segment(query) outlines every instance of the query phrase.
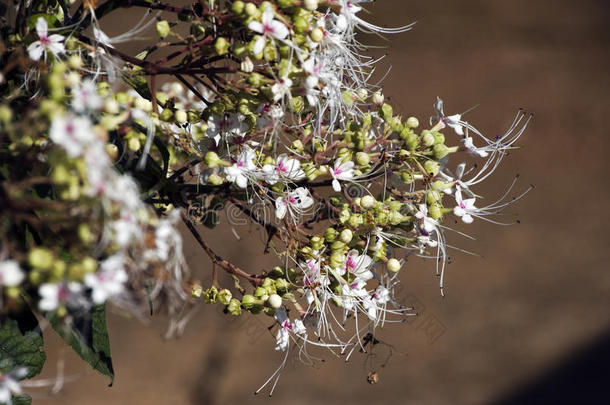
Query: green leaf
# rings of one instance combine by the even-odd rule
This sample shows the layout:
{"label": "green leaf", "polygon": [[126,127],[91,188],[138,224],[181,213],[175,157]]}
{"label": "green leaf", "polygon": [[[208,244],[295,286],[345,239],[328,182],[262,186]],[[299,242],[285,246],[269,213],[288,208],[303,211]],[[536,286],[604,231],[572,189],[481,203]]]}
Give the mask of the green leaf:
{"label": "green leaf", "polygon": [[5,319],[0,327],[0,373],[8,373],[19,367],[27,367],[27,375],[23,378],[30,378],[40,373],[44,364],[46,359],[46,355],[43,350],[43,340],[41,334],[36,331],[30,330],[23,333],[21,332],[17,321],[10,319]]}
{"label": "green leaf", "polygon": [[49,320],[53,328],[67,344],[71,346],[75,352],[93,368],[102,374],[111,378],[111,386],[114,379],[114,373],[110,351],[109,339],[107,330],[105,305],[94,306],[93,311],[71,316],[69,324],[65,320],[54,317]]}
{"label": "green leaf", "polygon": [[122,76],[125,81],[141,96],[148,100],[152,100],[152,94],[148,85],[146,78],[142,74],[138,74],[137,69],[135,72],[130,74],[125,72]]}
{"label": "green leaf", "polygon": [[12,397],[13,405],[31,405],[32,401],[32,399],[29,395],[25,394],[20,394],[22,395],[16,395]]}

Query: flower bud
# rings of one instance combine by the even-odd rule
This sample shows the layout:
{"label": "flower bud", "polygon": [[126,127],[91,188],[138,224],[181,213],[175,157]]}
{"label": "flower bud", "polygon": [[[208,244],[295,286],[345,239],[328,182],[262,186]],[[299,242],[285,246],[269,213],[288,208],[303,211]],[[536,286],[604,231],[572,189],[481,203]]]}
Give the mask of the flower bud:
{"label": "flower bud", "polygon": [[227,312],[232,315],[234,316],[238,316],[240,315],[242,311],[241,309],[241,305],[240,301],[234,298],[230,300],[230,301],[226,308]]}
{"label": "flower bud", "polygon": [[381,107],[381,112],[383,117],[386,121],[390,121],[393,115],[393,110],[392,106],[386,103],[384,103]]}
{"label": "flower bud", "polygon": [[198,284],[196,284],[192,286],[191,291],[191,297],[199,299],[200,298],[203,296],[203,291],[204,293],[202,286]]}
{"label": "flower bud", "polygon": [[254,292],[254,296],[257,298],[268,297],[269,293],[268,295],[267,289],[261,286],[260,286],[256,288]]}
{"label": "flower bud", "polygon": [[38,247],[31,250],[28,255],[28,262],[30,266],[42,270],[46,270],[50,269],[53,264],[54,260],[54,256],[52,252],[45,248]]}
{"label": "flower bud", "polygon": [[229,42],[224,38],[223,37],[219,37],[215,42],[214,47],[218,55],[223,55],[227,54],[230,46]]}
{"label": "flower bud", "polygon": [[331,242],[335,240],[338,232],[334,228],[330,227],[326,229],[325,234],[324,236],[327,241]]}
{"label": "flower bud", "polygon": [[182,124],[186,123],[188,119],[188,116],[186,112],[182,110],[177,110],[175,113],[175,119],[177,123]]}
{"label": "flower bud", "polygon": [[216,152],[210,151],[208,151],[205,155],[204,160],[207,166],[211,168],[216,167],[223,161],[219,158],[219,157]]}
{"label": "flower bud", "polygon": [[384,95],[380,92],[376,92],[372,95],[371,100],[372,102],[377,105],[380,106],[384,103]]}
{"label": "flower bud", "polygon": [[335,240],[331,245],[331,250],[334,251],[340,251],[344,249],[345,247],[345,242],[344,242],[340,240]]}
{"label": "flower bud", "polygon": [[334,269],[338,268],[342,266],[344,262],[344,255],[340,253],[336,252],[338,253],[334,253],[330,256],[330,260],[329,263],[330,267]]}
{"label": "flower bud", "polygon": [[204,292],[204,298],[206,303],[215,303],[218,295],[218,291],[216,287],[212,286]]}
{"label": "flower bud", "polygon": [[68,66],[72,69],[73,69],[77,70],[81,68],[83,64],[82,59],[77,55],[71,55],[68,59]]}
{"label": "flower bud", "polygon": [[442,212],[441,207],[438,203],[434,203],[428,207],[429,214],[431,218],[438,220],[442,218]]}
{"label": "flower bud", "polygon": [[346,244],[347,244],[352,240],[353,236],[353,234],[351,230],[349,229],[344,229],[340,234],[340,241]]}
{"label": "flower bud", "polygon": [[0,106],[0,120],[3,124],[7,124],[11,121],[12,117],[12,111],[8,106],[4,105]]}
{"label": "flower bud", "polygon": [[365,209],[370,209],[374,207],[375,205],[376,199],[373,197],[367,194],[361,198],[360,203],[361,207]]}
{"label": "flower bud", "polygon": [[311,31],[309,36],[311,40],[317,43],[322,41],[324,37],[324,33],[322,29],[318,27],[317,27],[312,30]]}
{"label": "flower bud", "polygon": [[317,10],[318,6],[319,6],[318,1],[319,0],[304,0],[303,3],[304,8],[307,10],[312,11]]}
{"label": "flower bud", "polygon": [[310,241],[311,245],[314,250],[321,250],[324,244],[324,238],[320,238],[322,237],[315,235],[317,236],[313,236]]}
{"label": "flower bud", "polygon": [[424,167],[424,168],[429,175],[436,176],[438,173],[440,169],[440,165],[437,161],[429,160],[425,162]]}
{"label": "flower bud", "polygon": [[232,293],[227,289],[223,289],[219,291],[217,298],[220,303],[224,305],[228,305],[232,298]]}
{"label": "flower bud", "polygon": [[241,305],[247,310],[251,310],[254,306],[258,304],[258,300],[252,295],[249,294],[245,294],[242,298]]}
{"label": "flower bud", "polygon": [[422,141],[425,146],[430,146],[434,145],[435,141],[435,139],[432,133],[431,132],[426,130],[427,131],[423,131],[422,136]]}
{"label": "flower bud", "polygon": [[354,228],[356,228],[363,224],[364,222],[362,214],[361,214],[356,213],[351,215],[349,221],[349,225]]}
{"label": "flower bud", "polygon": [[268,302],[271,307],[277,309],[281,307],[282,305],[282,299],[279,295],[275,294],[273,294],[269,296]]}
{"label": "flower bud", "polygon": [[239,15],[243,13],[244,11],[245,5],[243,1],[239,0],[235,1],[234,1],[232,5],[232,10],[235,14]]}
{"label": "flower bud", "polygon": [[387,263],[387,268],[389,272],[395,273],[399,271],[401,267],[401,264],[398,260],[394,258],[390,258]]}
{"label": "flower bud", "polygon": [[309,27],[309,23],[308,20],[302,17],[299,16],[293,19],[293,27],[295,32],[298,33],[303,33],[307,31]]}
{"label": "flower bud", "polygon": [[275,285],[276,291],[283,292],[287,291],[290,287],[290,283],[285,279],[281,278],[277,278],[279,279],[275,280]]}
{"label": "flower bud", "polygon": [[259,12],[258,9],[254,3],[246,3],[245,6],[244,10],[247,15],[252,17],[256,17],[257,16]]}
{"label": "flower bud", "polygon": [[110,114],[118,114],[120,108],[119,103],[115,100],[110,98],[104,101],[104,111]]}
{"label": "flower bud", "polygon": [[358,165],[363,166],[367,166],[370,162],[370,157],[367,153],[363,152],[358,152],[357,151],[355,160]]}
{"label": "flower bud", "polygon": [[169,23],[165,20],[161,20],[156,23],[156,31],[157,35],[161,38],[164,38],[168,36],[170,32],[170,27]]}
{"label": "flower bud", "polygon": [[250,58],[248,57],[247,57],[241,62],[240,67],[240,68],[243,72],[250,73],[254,70],[254,65]]}
{"label": "flower bud", "polygon": [[132,151],[136,152],[140,150],[141,148],[141,144],[138,138],[133,137],[128,140],[128,148]]}
{"label": "flower bud", "polygon": [[419,126],[419,122],[417,118],[415,117],[409,117],[406,122],[407,127],[412,128],[416,128]]}

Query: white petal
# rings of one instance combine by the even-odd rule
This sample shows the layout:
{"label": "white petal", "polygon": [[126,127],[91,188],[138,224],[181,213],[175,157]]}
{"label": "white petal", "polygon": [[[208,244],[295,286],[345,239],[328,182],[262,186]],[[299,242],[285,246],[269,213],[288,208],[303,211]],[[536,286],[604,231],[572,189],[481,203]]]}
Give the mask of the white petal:
{"label": "white petal", "polygon": [[36,23],[36,30],[39,37],[46,36],[47,36],[48,30],[48,26],[47,22],[43,17],[39,17]]}
{"label": "white petal", "polygon": [[258,33],[263,33],[263,26],[260,22],[256,21],[251,21],[248,25],[248,27],[249,29]]}
{"label": "white petal", "polygon": [[270,23],[270,24],[272,31],[272,36],[280,40],[286,38],[289,34],[289,32],[286,26],[282,23],[276,20]]}
{"label": "white petal", "polygon": [[287,209],[287,205],[283,197],[279,197],[276,201],[275,205],[276,207],[276,217],[279,219],[283,219],[285,216]]}
{"label": "white petal", "polygon": [[256,55],[260,54],[264,49],[266,41],[266,36],[262,35],[257,39],[253,48],[253,53]]}
{"label": "white petal", "polygon": [[465,223],[469,224],[473,222],[473,217],[469,214],[464,214],[462,217],[462,221]]}
{"label": "white petal", "polygon": [[28,47],[28,52],[31,59],[36,61],[40,60],[44,50],[44,48],[40,42],[38,41],[37,41],[33,43]]}
{"label": "white petal", "polygon": [[337,179],[333,179],[332,184],[333,190],[336,192],[340,192],[341,190],[341,186],[338,180]]}

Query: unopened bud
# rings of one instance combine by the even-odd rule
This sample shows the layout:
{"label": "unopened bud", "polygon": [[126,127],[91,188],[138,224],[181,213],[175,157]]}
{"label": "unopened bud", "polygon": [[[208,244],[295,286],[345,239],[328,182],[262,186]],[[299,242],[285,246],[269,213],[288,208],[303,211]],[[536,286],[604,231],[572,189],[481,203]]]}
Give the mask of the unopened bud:
{"label": "unopened bud", "polygon": [[273,294],[269,296],[268,302],[271,307],[277,309],[281,307],[282,303],[282,299],[279,295],[275,294]]}
{"label": "unopened bud", "polygon": [[349,229],[344,229],[340,234],[340,239],[343,243],[347,244],[352,240],[353,236],[353,234],[351,230]]}
{"label": "unopened bud", "polygon": [[156,22],[156,30],[157,34],[159,37],[164,38],[168,36],[170,32],[170,26],[168,22],[164,20],[163,20]]}
{"label": "unopened bud", "polygon": [[241,71],[248,73],[251,73],[254,69],[254,65],[253,63],[249,57],[247,57],[241,62],[240,67]]}
{"label": "unopened bud", "polygon": [[361,207],[367,209],[373,208],[375,206],[375,202],[376,202],[375,198],[369,195],[366,195],[361,198],[360,203]]}

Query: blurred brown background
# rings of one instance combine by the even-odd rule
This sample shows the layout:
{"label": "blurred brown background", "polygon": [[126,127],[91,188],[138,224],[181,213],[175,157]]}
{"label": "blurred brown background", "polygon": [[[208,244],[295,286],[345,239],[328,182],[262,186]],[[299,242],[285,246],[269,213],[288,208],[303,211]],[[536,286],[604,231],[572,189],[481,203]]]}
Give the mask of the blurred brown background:
{"label": "blurred brown background", "polygon": [[[89,371],[55,395],[35,394],[35,403],[48,404],[332,404],[342,401],[357,404],[437,404],[608,403],[608,363],[610,359],[610,273],[607,261],[610,192],[607,163],[610,77],[610,3],[600,0],[494,0],[381,0],[371,7],[371,20],[391,27],[418,20],[413,32],[391,37],[388,43],[371,36],[368,42],[388,46],[387,64],[393,68],[385,83],[385,92],[403,115],[416,115],[425,123],[436,95],[443,97],[447,114],[460,112],[480,103],[466,118],[490,136],[504,132],[518,106],[536,114],[521,142],[525,147],[505,159],[503,168],[479,190],[490,199],[500,194],[518,172],[522,190],[532,182],[537,188],[511,210],[520,214],[521,224],[505,228],[477,222],[465,230],[479,238],[475,243],[451,234],[451,243],[478,252],[485,258],[454,254],[446,276],[447,298],[441,299],[432,267],[412,258],[400,275],[405,286],[404,300],[417,305],[421,316],[408,324],[388,328],[378,336],[396,350],[388,365],[382,368],[389,346],[379,345],[374,360],[356,354],[348,365],[328,354],[326,363],[317,369],[296,363],[288,365],[272,398],[252,394],[281,361],[281,355],[273,350],[273,339],[266,330],[270,320],[246,315],[233,323],[213,307],[202,308],[179,341],[162,340],[163,318],[148,327],[117,315],[110,318],[113,357],[117,376],[114,386],[108,389],[107,380]],[[236,230],[245,239],[239,244],[226,226],[220,234],[202,230],[220,252],[248,269],[259,271],[265,262],[256,229],[243,226]],[[191,246],[187,255],[193,270],[203,276],[209,270],[208,259]],[[45,374],[52,377],[61,346],[50,333],[46,340],[51,352]],[[109,31],[119,32],[136,23],[130,16],[118,14],[110,22]],[[87,368],[69,352],[66,356],[66,373],[82,373]],[[381,376],[377,385],[366,384],[366,373],[373,369]]]}

